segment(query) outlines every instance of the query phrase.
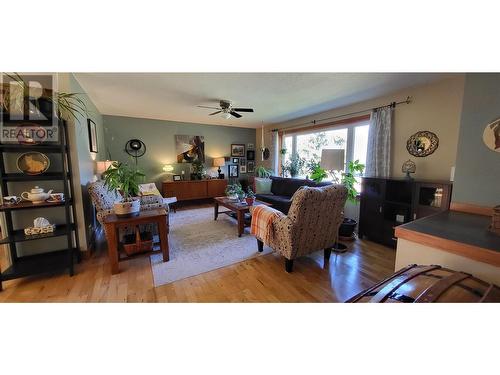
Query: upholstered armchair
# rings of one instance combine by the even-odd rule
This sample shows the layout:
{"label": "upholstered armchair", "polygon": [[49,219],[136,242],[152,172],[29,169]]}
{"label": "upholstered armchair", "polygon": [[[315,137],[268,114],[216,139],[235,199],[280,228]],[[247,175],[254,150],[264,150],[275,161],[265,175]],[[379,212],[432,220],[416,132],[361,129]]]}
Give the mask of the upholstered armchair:
{"label": "upholstered armchair", "polygon": [[[105,217],[113,213],[113,203],[118,200],[121,200],[121,197],[117,191],[113,190],[109,191],[105,185],[103,180],[91,183],[88,186],[88,191],[92,201],[96,209],[97,213],[96,215],[98,220],[102,225]],[[164,198],[160,195],[149,195],[140,197],[140,207],[141,211],[159,208],[164,208],[168,210],[168,205],[164,203]]]}
{"label": "upholstered armchair", "polygon": [[[252,232],[257,236],[258,250],[262,252],[264,243],[285,257],[285,268],[287,272],[292,272],[294,259],[319,250],[324,250],[325,261],[328,261],[331,253],[331,249],[337,241],[339,227],[343,220],[343,211],[347,196],[347,189],[342,185],[331,185],[323,187],[302,187],[293,194],[291,206],[287,215],[270,207],[262,206],[256,206],[253,210],[257,215],[252,215]],[[263,222],[257,222],[260,218]]]}

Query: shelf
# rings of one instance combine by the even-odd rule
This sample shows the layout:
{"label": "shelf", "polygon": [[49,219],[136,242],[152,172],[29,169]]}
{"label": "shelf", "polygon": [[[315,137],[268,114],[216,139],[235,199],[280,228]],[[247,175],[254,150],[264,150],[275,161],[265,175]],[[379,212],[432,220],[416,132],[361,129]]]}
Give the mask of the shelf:
{"label": "shelf", "polygon": [[389,200],[385,200],[385,204],[386,203],[394,205],[399,205],[407,207],[409,207],[412,205],[409,203],[405,202],[393,201]]}
{"label": "shelf", "polygon": [[[46,202],[35,204],[31,202],[25,201],[23,201],[17,204],[8,204],[0,205],[0,212],[3,211],[8,211],[28,209],[44,208],[51,207],[64,207],[66,202],[67,201],[57,202]],[[72,200],[70,198],[67,204],[71,205],[72,204]]]}
{"label": "shelf", "polygon": [[[12,182],[13,181],[31,181],[54,180],[64,180],[64,172],[48,172],[38,175],[29,175],[21,173],[6,173],[2,178],[6,181]],[[69,180],[69,173],[66,174]]]}
{"label": "shelf", "polygon": [[[1,277],[2,281],[38,274],[48,273],[69,268],[70,261],[69,256],[69,249],[28,256],[18,258],[17,261],[1,273]],[[75,254],[77,249],[72,249]]]}
{"label": "shelf", "polygon": [[42,234],[28,236],[24,234],[24,230],[15,230],[13,236],[9,236],[5,238],[0,240],[0,244],[4,244],[16,242],[20,242],[36,240],[64,236],[68,234],[68,232],[75,230],[74,224],[68,225],[56,225],[54,232]]}
{"label": "shelf", "polygon": [[32,151],[52,153],[61,153],[61,151],[66,151],[68,147],[57,144],[47,144],[31,145],[25,144],[27,145],[19,144],[0,144],[0,151],[7,152],[19,152],[19,153],[28,151]]}

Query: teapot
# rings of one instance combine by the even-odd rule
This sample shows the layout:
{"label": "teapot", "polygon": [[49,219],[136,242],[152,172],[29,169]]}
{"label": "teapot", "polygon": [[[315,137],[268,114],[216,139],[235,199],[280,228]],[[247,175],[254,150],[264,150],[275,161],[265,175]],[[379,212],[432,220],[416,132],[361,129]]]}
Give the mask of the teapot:
{"label": "teapot", "polygon": [[47,191],[49,192],[44,192],[44,189],[37,186],[36,186],[29,191],[31,192],[23,192],[21,195],[22,198],[26,200],[31,201],[33,204],[42,203],[49,198],[51,193],[52,193],[52,190]]}

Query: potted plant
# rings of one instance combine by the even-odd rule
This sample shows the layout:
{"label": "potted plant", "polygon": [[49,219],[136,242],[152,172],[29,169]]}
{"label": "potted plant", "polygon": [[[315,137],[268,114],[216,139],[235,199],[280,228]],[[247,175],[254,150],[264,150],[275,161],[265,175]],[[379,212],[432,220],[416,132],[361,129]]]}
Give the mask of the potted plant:
{"label": "potted plant", "polygon": [[139,183],[142,182],[145,175],[136,168],[120,162],[114,162],[103,174],[104,184],[108,189],[109,191],[116,190],[122,195],[122,201],[115,202],[113,207],[116,215],[122,217],[130,217],[138,215],[140,210],[140,201],[137,197],[139,190]]}
{"label": "potted plant", "polygon": [[197,159],[192,162],[191,167],[192,172],[191,174],[191,178],[197,180],[201,180],[203,175],[203,173],[205,168],[203,163],[198,159]]}
{"label": "potted plant", "polygon": [[249,186],[247,189],[247,193],[245,197],[245,200],[248,206],[252,206],[254,204],[255,200],[255,194]]}
{"label": "potted plant", "polygon": [[[358,197],[358,192],[355,187],[358,182],[355,176],[363,173],[365,165],[359,163],[359,159],[355,161],[350,161],[347,166],[348,172],[342,174],[341,182],[347,189],[348,194],[347,199],[350,202],[357,204],[358,202],[357,195]],[[339,236],[347,238],[352,238],[355,229],[357,224],[356,220],[349,218],[344,218],[343,222],[339,229]]]}
{"label": "potted plant", "polygon": [[318,183],[328,176],[327,172],[322,168],[320,167],[319,163],[313,163],[310,167],[311,174],[309,178]]}
{"label": "potted plant", "polygon": [[235,201],[242,199],[245,195],[245,194],[240,183],[235,183],[233,184],[228,184],[228,185],[225,190],[226,196],[230,199]]}
{"label": "potted plant", "polygon": [[292,178],[296,177],[300,172],[305,164],[305,160],[298,155],[297,154],[293,154],[290,159],[290,160],[286,162],[284,166],[282,167],[284,175],[286,172],[290,172],[289,173]]}

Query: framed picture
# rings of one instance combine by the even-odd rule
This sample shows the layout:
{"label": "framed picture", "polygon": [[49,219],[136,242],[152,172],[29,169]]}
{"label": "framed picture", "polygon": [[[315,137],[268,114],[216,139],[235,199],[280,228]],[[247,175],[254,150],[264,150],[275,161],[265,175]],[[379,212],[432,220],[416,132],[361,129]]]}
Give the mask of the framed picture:
{"label": "framed picture", "polygon": [[253,150],[247,150],[246,156],[247,154],[247,160],[251,161],[255,160],[255,151]]}
{"label": "framed picture", "polygon": [[237,164],[235,165],[229,165],[228,168],[228,175],[230,178],[233,177],[239,177],[239,165]]}
{"label": "framed picture", "polygon": [[247,173],[254,173],[255,171],[255,162],[253,161],[248,161],[247,166]]}
{"label": "framed picture", "polygon": [[247,166],[245,165],[240,165],[240,173],[247,173]]}
{"label": "framed picture", "polygon": [[255,148],[254,144],[252,143],[248,143],[247,146],[247,150],[254,150]]}
{"label": "framed picture", "polygon": [[97,131],[95,122],[88,118],[87,121],[88,125],[88,129],[89,145],[90,152],[95,153],[99,152],[98,151]]}
{"label": "framed picture", "polygon": [[246,168],[246,159],[244,158],[240,158],[239,161],[239,165],[241,166],[245,166]]}
{"label": "framed picture", "polygon": [[181,175],[173,175],[173,181],[181,181]]}
{"label": "framed picture", "polygon": [[177,159],[177,163],[191,163],[195,161],[201,161],[203,164],[205,161],[205,153],[204,149],[205,145],[204,138],[203,136],[181,135],[175,135],[176,149]]}
{"label": "framed picture", "polygon": [[245,145],[243,144],[231,144],[231,156],[236,157],[245,157]]}
{"label": "framed picture", "polygon": [[235,164],[239,164],[239,158],[237,157],[233,157],[232,159],[232,163]]}

